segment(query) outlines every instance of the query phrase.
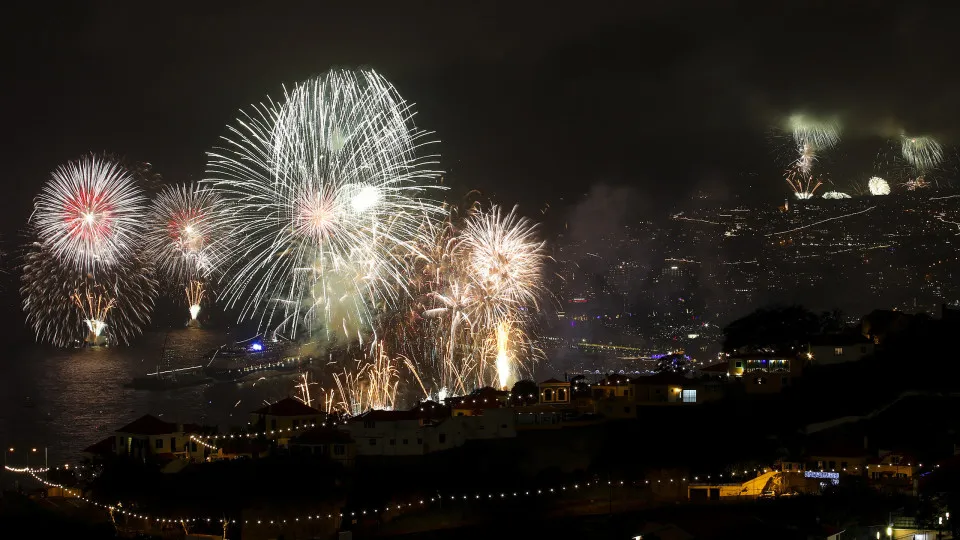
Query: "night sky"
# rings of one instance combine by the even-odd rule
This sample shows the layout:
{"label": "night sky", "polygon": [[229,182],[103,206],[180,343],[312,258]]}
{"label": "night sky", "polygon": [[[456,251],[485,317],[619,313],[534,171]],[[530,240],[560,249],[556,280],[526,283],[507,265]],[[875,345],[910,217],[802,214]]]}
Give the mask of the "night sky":
{"label": "night sky", "polygon": [[[672,204],[702,189],[782,197],[785,188],[772,160],[766,133],[784,115],[795,110],[840,115],[845,125],[843,151],[856,153],[861,144],[867,169],[881,134],[895,134],[900,127],[936,135],[949,144],[957,144],[958,54],[953,30],[955,15],[924,2],[859,2],[837,9],[838,2],[707,2],[571,2],[461,2],[290,2],[243,7],[234,2],[140,4],[115,2],[32,4],[4,18],[6,94],[1,105],[8,136],[3,146],[8,207],[0,219],[8,252],[29,212],[31,200],[55,165],[89,151],[106,151],[150,164],[169,182],[201,179],[206,155],[241,107],[282,93],[282,87],[334,67],[370,66],[384,73],[418,109],[417,126],[435,132],[452,197],[472,189],[535,216],[549,202],[555,215],[598,183],[628,187],[645,200]],[[759,172],[764,180],[745,183],[744,172]]]}

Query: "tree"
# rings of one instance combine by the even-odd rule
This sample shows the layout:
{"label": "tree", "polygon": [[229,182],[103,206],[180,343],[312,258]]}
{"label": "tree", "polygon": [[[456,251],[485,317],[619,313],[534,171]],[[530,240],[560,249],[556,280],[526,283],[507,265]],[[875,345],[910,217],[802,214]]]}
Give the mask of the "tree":
{"label": "tree", "polygon": [[665,355],[658,359],[655,369],[656,373],[675,373],[682,374],[687,373],[690,369],[690,358],[683,354],[675,353],[671,354]]}
{"label": "tree", "polygon": [[520,402],[526,404],[539,402],[539,387],[533,380],[518,380],[511,389],[511,395],[514,402]]}
{"label": "tree", "polygon": [[578,375],[570,379],[571,387],[571,394],[573,398],[590,397],[591,391],[589,383],[584,375]]}
{"label": "tree", "polygon": [[723,330],[725,338],[723,347],[726,352],[767,350],[780,351],[799,347],[809,342],[809,338],[821,331],[821,321],[820,317],[801,306],[795,306],[764,308],[760,309],[727,325]]}

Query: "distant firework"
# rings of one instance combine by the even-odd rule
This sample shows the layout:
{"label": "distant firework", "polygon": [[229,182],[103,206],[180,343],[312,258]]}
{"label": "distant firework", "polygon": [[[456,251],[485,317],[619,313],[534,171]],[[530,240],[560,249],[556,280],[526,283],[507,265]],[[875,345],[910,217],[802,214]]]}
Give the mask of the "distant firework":
{"label": "distant firework", "polygon": [[380,332],[391,339],[390,348],[405,357],[407,365],[417,376],[417,381],[425,393],[434,397],[450,393],[464,393],[481,386],[508,386],[519,376],[530,372],[531,365],[541,354],[533,343],[534,320],[544,289],[542,274],[547,255],[533,223],[517,215],[516,210],[504,212],[497,207],[486,209],[474,207],[463,216],[453,213],[446,222],[425,224],[418,249],[420,255],[411,261],[410,305]]}
{"label": "distant firework", "polygon": [[798,145],[811,145],[814,149],[821,150],[832,148],[840,141],[841,124],[835,119],[819,119],[801,114],[794,114],[788,118],[788,128],[792,132],[794,140]]}
{"label": "distant firework", "polygon": [[439,205],[424,199],[438,174],[431,169],[435,159],[416,155],[425,135],[412,126],[412,109],[385,78],[372,71],[333,70],[315,79],[296,85],[281,104],[272,103],[256,108],[232,127],[223,147],[209,154],[208,181],[227,204],[226,221],[232,238],[225,268],[225,295],[231,305],[242,306],[241,318],[258,317],[262,329],[283,330],[291,334],[323,328],[327,335],[338,334],[349,340],[358,338],[371,321],[370,304],[393,303],[403,296],[407,281],[402,268],[424,216],[439,211]]}
{"label": "distant firework", "polygon": [[29,247],[24,260],[21,291],[26,318],[39,340],[63,347],[79,343],[100,344],[105,341],[116,343],[127,343],[142,332],[149,322],[158,285],[153,278],[152,268],[137,257],[129,257],[107,268],[102,268],[91,274],[76,271],[72,266],[66,265],[38,242]]}
{"label": "distant firework", "polygon": [[848,199],[852,197],[849,194],[841,192],[834,191],[830,191],[823,194],[822,199]]}
{"label": "distant firework", "polygon": [[943,160],[943,149],[939,142],[931,137],[923,136],[916,137],[912,136],[902,135],[901,140],[902,155],[917,171],[921,173],[937,167]]}
{"label": "distant firework", "polygon": [[37,198],[30,221],[41,241],[48,245],[48,253],[81,271],[113,265],[132,255],[139,244],[144,230],[143,219],[145,198],[135,182],[133,174],[121,165],[103,157],[91,155],[58,167]]}
{"label": "distant firework", "polygon": [[930,183],[928,182],[922,176],[907,181],[902,184],[906,189],[910,191],[914,191],[920,189],[924,189],[930,187]]}
{"label": "distant firework", "polygon": [[213,191],[194,185],[177,185],[165,187],[152,202],[147,218],[148,228],[146,252],[156,263],[159,276],[179,287],[195,280],[210,278],[218,268],[219,258],[218,253],[224,243],[223,224],[216,216],[218,197]]}
{"label": "distant firework", "polygon": [[785,176],[786,181],[793,191],[796,198],[800,200],[804,200],[813,198],[815,193],[822,183],[819,179],[814,178],[814,176],[805,172],[801,167],[795,167],[786,171]]}
{"label": "distant firework", "polygon": [[868,182],[868,188],[871,195],[889,195],[891,191],[888,182],[882,178],[878,177],[871,177]]}

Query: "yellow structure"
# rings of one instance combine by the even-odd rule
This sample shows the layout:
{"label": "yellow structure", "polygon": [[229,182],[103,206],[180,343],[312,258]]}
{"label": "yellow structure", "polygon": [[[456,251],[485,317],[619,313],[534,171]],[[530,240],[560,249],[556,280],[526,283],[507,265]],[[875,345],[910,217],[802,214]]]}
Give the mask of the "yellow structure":
{"label": "yellow structure", "polygon": [[326,419],[326,414],[297,400],[289,397],[250,413],[251,423],[256,431],[265,431],[268,438],[276,439],[281,446],[286,446],[290,438],[305,430],[323,424]]}
{"label": "yellow structure", "polygon": [[549,405],[569,405],[571,402],[571,386],[569,382],[565,381],[561,381],[552,378],[539,383],[539,403]]}

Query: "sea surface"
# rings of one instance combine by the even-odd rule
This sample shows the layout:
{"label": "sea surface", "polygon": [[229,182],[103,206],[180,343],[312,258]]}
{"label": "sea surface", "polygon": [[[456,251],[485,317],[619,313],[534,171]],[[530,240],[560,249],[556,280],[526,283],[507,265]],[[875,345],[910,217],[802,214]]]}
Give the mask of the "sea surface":
{"label": "sea surface", "polygon": [[202,355],[220,345],[249,337],[229,335],[226,331],[184,328],[147,333],[134,347],[59,349],[30,345],[0,360],[0,439],[9,465],[38,467],[43,465],[45,448],[51,466],[78,461],[83,449],[104,439],[117,429],[148,412],[169,422],[192,422],[226,427],[246,425],[251,411],[271,402],[296,394],[296,374],[286,373],[254,377],[241,383],[220,382],[166,391],[136,390],[125,386],[134,378],[156,370],[159,364],[163,370],[204,364]]}

